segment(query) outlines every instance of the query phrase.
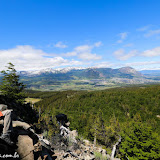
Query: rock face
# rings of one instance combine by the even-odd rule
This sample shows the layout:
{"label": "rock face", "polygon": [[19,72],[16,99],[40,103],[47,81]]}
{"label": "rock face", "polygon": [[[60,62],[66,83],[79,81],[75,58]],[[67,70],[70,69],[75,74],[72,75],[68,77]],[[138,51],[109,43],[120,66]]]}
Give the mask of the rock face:
{"label": "rock face", "polygon": [[30,158],[30,160],[34,159],[34,152],[33,154],[34,149],[33,142],[31,138],[29,136],[25,135],[20,135],[19,137],[18,135],[18,140],[17,147],[18,145],[17,153],[19,154],[20,158],[24,160],[29,160]]}

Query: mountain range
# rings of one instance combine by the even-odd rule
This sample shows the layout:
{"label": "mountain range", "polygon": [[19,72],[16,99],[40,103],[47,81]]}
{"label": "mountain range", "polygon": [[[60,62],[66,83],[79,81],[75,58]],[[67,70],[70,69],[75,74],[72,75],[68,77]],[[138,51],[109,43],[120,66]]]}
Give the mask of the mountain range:
{"label": "mountain range", "polygon": [[145,71],[136,71],[134,68],[130,67],[124,67],[116,69],[108,68],[80,68],[68,67],[70,68],[56,69],[48,68],[46,69],[34,71],[20,71],[19,73],[22,81],[26,84],[27,84],[28,88],[34,89],[51,90],[56,90],[81,89],[92,89],[90,90],[99,89],[104,89],[110,87],[114,87],[126,85],[131,84],[138,84],[155,83],[160,82],[160,77],[150,76],[149,72]]}
{"label": "mountain range", "polygon": [[[142,76],[142,74],[134,69],[135,68],[129,67],[123,67],[118,69],[106,68],[95,68],[97,67],[91,68],[78,68],[70,67],[68,68],[59,69],[55,69],[49,68],[40,70],[32,71],[21,71],[19,72],[21,76],[31,77],[38,76],[50,76],[53,78],[58,76],[62,76],[63,78],[67,76],[69,77],[67,78],[73,79],[73,76],[75,76],[79,78],[80,79],[85,78],[89,79],[96,78],[104,78],[119,77],[123,77],[132,78],[136,76],[137,77]],[[64,80],[66,80],[65,78]]]}

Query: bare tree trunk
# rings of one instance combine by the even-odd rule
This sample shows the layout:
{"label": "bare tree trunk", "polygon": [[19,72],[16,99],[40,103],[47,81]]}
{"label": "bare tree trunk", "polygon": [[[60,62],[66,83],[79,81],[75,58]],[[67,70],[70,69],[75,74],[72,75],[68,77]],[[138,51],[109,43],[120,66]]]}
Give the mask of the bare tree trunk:
{"label": "bare tree trunk", "polygon": [[116,152],[116,150],[117,144],[118,146],[121,141],[121,136],[118,141],[118,143],[117,141],[115,145],[113,145],[113,147],[111,155],[111,160],[114,159],[115,154]]}
{"label": "bare tree trunk", "polygon": [[39,118],[41,114],[41,108],[39,106]]}
{"label": "bare tree trunk", "polygon": [[94,137],[94,146],[96,146],[96,134]]}

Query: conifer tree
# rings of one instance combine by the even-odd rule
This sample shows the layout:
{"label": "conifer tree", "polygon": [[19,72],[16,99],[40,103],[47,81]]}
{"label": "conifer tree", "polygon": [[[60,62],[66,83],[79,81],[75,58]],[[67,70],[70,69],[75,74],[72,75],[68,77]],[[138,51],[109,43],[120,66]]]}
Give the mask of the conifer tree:
{"label": "conifer tree", "polygon": [[17,71],[15,69],[13,64],[12,63],[8,63],[9,67],[8,65],[7,70],[4,70],[0,72],[4,75],[3,76],[2,81],[0,85],[0,90],[4,96],[8,97],[9,98],[18,102],[23,103],[24,101],[24,95],[23,91],[25,87],[25,85],[23,83],[19,82],[19,80],[20,76],[18,74],[17,76]]}
{"label": "conifer tree", "polygon": [[128,124],[121,135],[122,137],[122,141],[120,151],[122,155],[122,159],[130,158],[128,159],[131,160],[141,160],[139,159],[148,160],[159,160],[160,158],[160,138],[157,133],[154,133],[151,127],[149,127],[145,124],[141,122],[140,117],[137,117],[136,115],[136,119]]}
{"label": "conifer tree", "polygon": [[98,139],[99,140],[101,141],[102,140],[104,135],[103,136],[104,128],[104,122],[102,116],[102,110],[101,112],[100,108],[95,116],[93,116],[92,128],[90,130],[92,134],[94,137],[94,145],[96,145]]}

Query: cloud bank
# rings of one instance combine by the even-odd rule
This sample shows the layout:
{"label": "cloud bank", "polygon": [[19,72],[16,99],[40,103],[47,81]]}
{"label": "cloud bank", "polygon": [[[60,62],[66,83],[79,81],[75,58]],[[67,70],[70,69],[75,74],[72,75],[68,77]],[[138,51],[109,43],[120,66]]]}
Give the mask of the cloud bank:
{"label": "cloud bank", "polygon": [[147,57],[151,57],[160,56],[160,47],[157,47],[150,50],[147,50],[141,53],[143,54],[140,55]]}
{"label": "cloud bank", "polygon": [[6,65],[10,62],[14,64],[16,69],[19,70],[37,70],[46,68],[50,68],[55,67],[77,65],[81,65],[81,62],[79,61],[72,60],[68,60],[58,56],[57,57],[53,57],[39,49],[36,49],[31,46],[27,45],[23,45],[25,46],[17,46],[14,48],[6,50],[0,50],[0,70],[3,70]]}

